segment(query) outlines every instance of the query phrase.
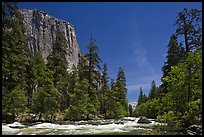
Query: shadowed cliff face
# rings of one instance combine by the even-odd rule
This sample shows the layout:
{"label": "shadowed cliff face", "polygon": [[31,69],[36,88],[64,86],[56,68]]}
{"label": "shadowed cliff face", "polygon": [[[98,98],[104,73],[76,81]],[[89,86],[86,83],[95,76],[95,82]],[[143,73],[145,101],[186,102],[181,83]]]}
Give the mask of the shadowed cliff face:
{"label": "shadowed cliff face", "polygon": [[40,52],[45,60],[46,64],[47,62],[47,58],[52,52],[53,45],[56,39],[56,36],[57,30],[64,31],[67,42],[67,53],[66,58],[68,62],[68,70],[72,69],[73,65],[77,66],[79,59],[80,53],[81,55],[80,50],[77,43],[76,34],[73,25],[69,24],[69,23],[51,16],[44,12],[39,10],[29,10],[21,9],[20,11],[23,16],[24,20],[23,21],[25,25],[26,29],[26,34],[28,38],[29,42],[28,44],[30,52],[30,56],[33,57],[36,52],[40,51]]}

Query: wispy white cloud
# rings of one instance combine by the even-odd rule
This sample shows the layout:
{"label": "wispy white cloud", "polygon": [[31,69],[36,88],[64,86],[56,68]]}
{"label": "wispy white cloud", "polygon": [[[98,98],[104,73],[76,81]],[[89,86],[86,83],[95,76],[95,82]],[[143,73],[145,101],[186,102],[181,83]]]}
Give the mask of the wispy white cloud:
{"label": "wispy white cloud", "polygon": [[130,59],[131,67],[128,71],[127,76],[127,86],[128,91],[127,95],[130,100],[132,101],[137,100],[140,92],[140,87],[142,87],[143,93],[147,95],[148,95],[151,87],[151,83],[154,79],[155,82],[158,87],[161,83],[161,70],[154,66],[156,65],[151,62],[150,55],[151,51],[148,51],[147,47],[140,41],[139,37],[135,39],[134,39],[132,43],[130,43],[132,58]]}
{"label": "wispy white cloud", "polygon": [[141,69],[145,69],[151,73],[154,73],[154,69],[150,62],[148,58],[147,51],[143,45],[142,47],[142,44],[136,39],[131,45],[131,46],[133,50],[133,61],[135,61],[135,65],[136,65]]}
{"label": "wispy white cloud", "polygon": [[144,94],[145,93],[147,96],[150,90],[152,81],[154,80],[156,82],[156,86],[159,86],[161,83],[161,74],[151,75],[147,74],[145,75],[138,77],[135,76],[133,74],[132,77],[128,79],[129,83],[128,81],[126,88],[127,86],[128,91],[128,95],[136,94],[139,95],[140,89],[141,86]]}

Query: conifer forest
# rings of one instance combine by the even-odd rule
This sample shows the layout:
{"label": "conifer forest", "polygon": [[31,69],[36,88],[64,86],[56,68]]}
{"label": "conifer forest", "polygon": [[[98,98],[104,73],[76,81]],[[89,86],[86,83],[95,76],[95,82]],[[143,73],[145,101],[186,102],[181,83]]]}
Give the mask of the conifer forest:
{"label": "conifer forest", "polygon": [[[169,38],[168,45],[163,45],[167,48],[166,59],[161,69],[163,74],[161,78],[162,84],[158,86],[152,79],[151,88],[149,94],[145,94],[141,85],[139,92],[138,103],[134,109],[128,101],[127,96],[128,90],[126,80],[127,76],[124,68],[118,66],[117,74],[115,79],[109,76],[109,64],[103,62],[99,54],[100,53],[94,35],[87,39],[89,44],[86,48],[87,52],[80,54],[78,64],[73,66],[71,71],[67,69],[69,63],[66,58],[67,48],[66,38],[63,31],[58,30],[56,34],[56,39],[52,47],[52,53],[48,56],[46,61],[40,52],[36,52],[32,57],[28,46],[29,40],[26,35],[26,29],[23,23],[23,18],[18,9],[18,3],[12,2],[2,2],[2,126],[3,130],[3,123],[10,124],[16,122],[26,125],[32,123],[38,122],[56,124],[60,124],[66,121],[73,122],[81,121],[85,122],[89,121],[96,122],[100,120],[108,121],[113,124],[110,120],[122,122],[126,118],[130,120],[132,118],[138,119],[144,117],[148,120],[154,119],[157,122],[162,124],[153,125],[154,134],[164,134],[164,132],[184,134],[202,134],[202,129],[198,131],[190,131],[189,127],[202,128],[202,10],[185,8],[175,15],[175,32]],[[143,133],[131,131],[131,134],[141,134]],[[177,37],[182,37],[184,41],[182,41]],[[55,134],[61,134],[58,130]],[[115,122],[116,126],[121,125]],[[29,134],[27,130],[24,134]],[[38,134],[48,134],[40,132]],[[100,125],[101,124],[96,124],[91,126]],[[118,134],[126,134],[122,132]],[[4,131],[3,134],[8,134]]]}

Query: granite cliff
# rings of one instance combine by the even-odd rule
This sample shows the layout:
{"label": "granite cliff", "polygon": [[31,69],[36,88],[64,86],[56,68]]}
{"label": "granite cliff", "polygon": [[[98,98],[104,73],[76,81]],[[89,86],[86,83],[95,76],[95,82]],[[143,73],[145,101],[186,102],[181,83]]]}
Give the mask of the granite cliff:
{"label": "granite cliff", "polygon": [[68,70],[71,70],[73,66],[77,66],[79,59],[79,57],[81,54],[77,41],[76,34],[74,27],[74,26],[67,22],[63,20],[61,20],[49,15],[43,11],[34,9],[34,10],[21,9],[20,12],[23,16],[23,21],[25,25],[26,30],[26,34],[28,38],[29,43],[28,44],[30,52],[30,56],[33,57],[35,53],[39,51],[42,55],[45,61],[46,62],[47,62],[47,58],[52,52],[52,48],[55,41],[56,37],[57,30],[63,31],[65,35],[65,37],[67,41],[67,52],[66,59],[68,62]]}

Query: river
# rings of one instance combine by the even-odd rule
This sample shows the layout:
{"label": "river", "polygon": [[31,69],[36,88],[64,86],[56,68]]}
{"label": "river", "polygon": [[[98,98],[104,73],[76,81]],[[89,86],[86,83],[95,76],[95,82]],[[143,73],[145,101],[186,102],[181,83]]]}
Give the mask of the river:
{"label": "river", "polygon": [[120,120],[115,120],[111,119],[107,120],[102,120],[72,121],[66,121],[59,123],[43,123],[39,122],[33,123],[29,125],[24,125],[15,121],[13,124],[10,124],[2,123],[2,135],[154,135],[175,134],[179,134],[174,132],[172,133],[167,132],[156,129],[154,125],[161,124],[157,122],[156,122],[152,119],[150,119],[152,123],[148,124],[141,124],[137,123],[137,122],[139,118],[129,117],[125,117],[124,119]]}

